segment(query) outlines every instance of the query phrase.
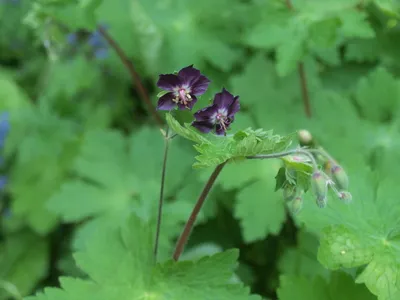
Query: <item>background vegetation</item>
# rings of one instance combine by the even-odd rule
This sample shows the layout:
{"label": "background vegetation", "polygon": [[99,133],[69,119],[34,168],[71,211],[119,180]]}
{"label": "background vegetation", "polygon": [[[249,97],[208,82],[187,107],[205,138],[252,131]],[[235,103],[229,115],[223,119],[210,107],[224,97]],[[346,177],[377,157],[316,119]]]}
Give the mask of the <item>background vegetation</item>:
{"label": "background vegetation", "polygon": [[[164,146],[163,136],[143,100],[143,94],[113,48],[99,31],[97,25],[117,42],[133,63],[154,106],[159,92],[155,85],[159,74],[172,72],[192,63],[212,80],[209,90],[194,108],[203,107],[223,85],[240,98],[242,107],[233,125],[233,131],[249,127],[260,128],[282,135],[305,129],[344,166],[349,176],[353,203],[349,206],[330,196],[327,208],[318,209],[312,196],[307,194],[302,212],[292,217],[280,192],[275,192],[275,176],[281,165],[279,161],[252,161],[230,164],[225,167],[206,203],[183,258],[193,260],[233,248],[239,248],[239,263],[232,281],[244,283],[252,292],[268,299],[323,300],[334,299],[391,300],[400,299],[400,210],[398,200],[400,190],[398,162],[400,158],[400,33],[398,0],[297,0],[290,1],[270,0],[79,0],[0,0],[0,144],[2,148],[0,218],[0,299],[20,299],[50,286],[60,287],[59,276],[86,278],[87,274],[104,288],[97,291],[68,279],[62,284],[69,294],[54,289],[36,299],[108,299],[235,299],[219,285],[231,277],[229,271],[238,253],[232,252],[200,261],[190,274],[190,265],[166,265],[154,273],[157,291],[139,282],[128,290],[130,278],[146,278],[148,269],[141,263],[149,238],[137,223],[143,220],[155,224]],[[170,258],[176,239],[213,168],[193,169],[195,151],[189,141],[174,137],[169,154],[159,261],[163,262]],[[136,216],[123,246],[119,247],[110,231],[123,228],[132,215]],[[121,262],[130,250],[136,268],[124,269]],[[192,114],[183,111],[176,116],[182,122],[191,122]],[[238,299],[248,299],[247,293],[234,293]],[[73,259],[74,252],[82,253]]]}

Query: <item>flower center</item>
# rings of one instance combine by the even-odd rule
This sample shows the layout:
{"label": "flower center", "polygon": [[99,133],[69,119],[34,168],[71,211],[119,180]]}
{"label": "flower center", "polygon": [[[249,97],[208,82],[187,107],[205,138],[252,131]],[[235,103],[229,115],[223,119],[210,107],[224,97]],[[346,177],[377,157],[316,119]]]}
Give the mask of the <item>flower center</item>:
{"label": "flower center", "polygon": [[192,101],[192,98],[189,93],[185,88],[180,88],[177,92],[177,94],[174,100],[174,102],[183,104],[183,105],[187,107],[188,103],[188,102]]}
{"label": "flower center", "polygon": [[215,118],[216,122],[220,124],[220,125],[224,130],[226,133],[227,128],[231,122],[230,118],[227,117],[227,112],[224,110],[219,110],[215,116]]}

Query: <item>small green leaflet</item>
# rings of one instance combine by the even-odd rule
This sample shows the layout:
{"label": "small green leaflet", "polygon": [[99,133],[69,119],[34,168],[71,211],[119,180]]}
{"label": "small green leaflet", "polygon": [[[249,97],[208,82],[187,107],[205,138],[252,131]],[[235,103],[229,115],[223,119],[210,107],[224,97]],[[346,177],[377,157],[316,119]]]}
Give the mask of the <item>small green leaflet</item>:
{"label": "small green leaflet", "polygon": [[197,162],[192,166],[196,168],[201,168],[219,165],[224,162],[231,159],[240,159],[249,156],[263,154],[268,154],[282,151],[288,148],[292,141],[294,134],[283,136],[275,135],[270,131],[264,131],[261,129],[254,130],[250,128],[238,132],[233,135],[219,137],[212,134],[205,135],[198,132],[188,124],[180,125],[178,121],[173,118],[171,114],[166,114],[166,119],[169,126],[179,135],[196,143],[194,146],[200,155],[196,156]]}
{"label": "small green leaflet", "polygon": [[187,300],[189,296],[191,300],[203,300],[207,299],[230,300],[261,299],[260,297],[249,295],[249,289],[240,284],[230,283],[238,256],[238,250],[230,250],[194,261],[175,262],[169,261],[163,264],[155,264],[153,256],[152,243],[154,237],[147,223],[140,221],[137,217],[131,216],[120,228],[108,229],[95,232],[88,240],[84,250],[75,254],[76,264],[90,276],[87,280],[68,277],[60,277],[61,288],[47,288],[42,292],[25,300],[74,300],[78,299],[95,300],[125,300],[164,299]]}

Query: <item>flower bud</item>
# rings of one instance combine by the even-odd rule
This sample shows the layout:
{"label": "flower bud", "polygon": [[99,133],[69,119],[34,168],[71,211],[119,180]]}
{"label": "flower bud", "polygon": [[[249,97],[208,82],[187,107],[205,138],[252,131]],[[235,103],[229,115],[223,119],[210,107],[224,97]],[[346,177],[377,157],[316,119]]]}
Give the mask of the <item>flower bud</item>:
{"label": "flower bud", "polygon": [[283,197],[285,201],[291,201],[296,195],[296,186],[290,184],[286,184],[284,188],[283,189]]}
{"label": "flower bud", "polygon": [[302,194],[300,194],[293,199],[291,203],[291,208],[292,214],[297,214],[302,209],[303,203],[303,199]]}
{"label": "flower bud", "polygon": [[298,132],[298,136],[300,145],[304,146],[308,146],[312,144],[313,140],[313,138],[311,134],[308,130],[299,130]]}
{"label": "flower bud", "polygon": [[338,191],[338,196],[340,200],[341,200],[345,203],[347,204],[351,202],[352,200],[352,196],[350,192],[346,191],[340,191],[339,193]]}
{"label": "flower bud", "polygon": [[338,164],[333,164],[331,168],[331,174],[333,181],[339,190],[347,190],[348,188],[349,182],[348,177],[346,173],[341,166],[337,165]]}
{"label": "flower bud", "polygon": [[325,207],[327,203],[327,199],[328,183],[323,173],[319,171],[316,171],[312,174],[311,183],[312,190],[316,198],[317,205],[321,208]]}

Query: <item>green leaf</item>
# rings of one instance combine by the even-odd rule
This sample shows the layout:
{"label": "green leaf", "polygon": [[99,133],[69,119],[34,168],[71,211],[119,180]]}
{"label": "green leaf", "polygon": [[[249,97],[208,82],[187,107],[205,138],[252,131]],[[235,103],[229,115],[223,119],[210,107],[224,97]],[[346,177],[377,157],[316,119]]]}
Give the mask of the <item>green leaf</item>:
{"label": "green leaf", "polygon": [[380,49],[381,45],[379,43],[376,39],[364,39],[360,40],[350,41],[346,49],[345,57],[347,61],[364,62],[372,62],[376,61],[379,57]]}
{"label": "green leaf", "polygon": [[384,68],[377,68],[366,77],[361,79],[358,83],[354,95],[361,109],[363,115],[366,119],[377,122],[387,121],[392,118],[397,111],[397,100],[400,96],[400,85],[398,80]]}
{"label": "green leaf", "polygon": [[297,24],[292,24],[292,29],[289,35],[293,38],[289,39],[286,39],[284,43],[283,43],[277,47],[277,62],[276,67],[278,75],[283,77],[295,70],[297,63],[303,59],[306,53],[305,47],[306,45],[306,40],[308,37],[308,29],[301,23]]}
{"label": "green leaf", "polygon": [[371,26],[366,19],[367,18],[367,14],[363,12],[355,10],[345,10],[340,13],[339,18],[342,23],[341,32],[345,37],[350,38],[371,38],[375,37],[375,33]]}
{"label": "green leaf", "polygon": [[290,276],[281,276],[281,285],[278,291],[278,296],[280,300],[298,299],[299,300],[319,300],[342,299],[359,299],[372,300],[376,299],[364,286],[355,284],[352,278],[347,274],[340,272],[334,272],[332,277],[328,282],[324,281],[321,277],[317,277],[312,280],[304,277]]}
{"label": "green leaf", "polygon": [[27,300],[39,299],[46,300],[56,299],[61,300],[84,298],[89,299],[142,299],[151,298],[155,299],[169,297],[176,300],[185,299],[190,295],[190,299],[201,300],[211,297],[215,299],[241,299],[259,299],[259,297],[249,295],[249,290],[240,284],[230,284],[229,282],[238,257],[238,250],[231,250],[208,257],[204,257],[197,261],[177,262],[169,261],[163,264],[154,264],[152,246],[153,234],[147,225],[135,217],[130,217],[121,228],[108,229],[103,232],[97,232],[88,240],[85,249],[74,256],[79,267],[88,273],[89,279],[60,278],[62,289],[46,288],[44,293],[40,293],[36,296],[27,298]]}
{"label": "green leaf", "polygon": [[49,246],[47,240],[28,232],[20,232],[6,237],[5,241],[0,244],[0,299],[7,299],[11,296],[15,296],[19,297],[26,296],[32,293],[36,285],[47,276],[49,259]]}
{"label": "green leaf", "polygon": [[0,111],[9,110],[14,110],[26,108],[30,106],[29,100],[26,94],[13,80],[10,75],[5,72],[0,71]]}
{"label": "green leaf", "polygon": [[333,270],[341,268],[351,268],[364,266],[356,281],[360,283],[365,283],[369,290],[377,296],[379,300],[393,299],[394,295],[400,290],[400,282],[397,275],[400,271],[400,264],[398,260],[400,245],[396,235],[400,229],[398,220],[399,208],[392,203],[397,203],[396,195],[399,188],[394,178],[388,177],[379,179],[374,177],[364,169],[362,169],[367,176],[362,174],[361,169],[356,172],[347,171],[351,179],[350,190],[353,195],[353,203],[347,205],[332,197],[328,203],[328,208],[321,210],[306,201],[303,211],[298,215],[298,219],[310,229],[322,234],[320,246],[318,253],[318,260],[326,267]]}
{"label": "green leaf", "polygon": [[[169,70],[179,69],[183,66],[193,64],[201,69],[206,67],[207,62],[221,70],[228,71],[241,56],[243,51],[229,46],[229,42],[237,40],[237,26],[225,26],[226,23],[235,24],[236,18],[240,5],[233,5],[228,1],[224,0],[217,3],[210,0],[196,2],[183,0],[178,0],[173,3],[165,3],[160,0],[154,2],[135,0],[131,4],[131,16],[133,20],[134,31],[138,34],[141,48],[140,52],[145,54],[146,63],[151,69],[160,73]],[[204,17],[197,12],[208,9],[211,4],[214,8],[218,15],[213,18],[208,17],[211,13]],[[193,35],[197,37],[196,43],[191,42]],[[205,30],[206,25],[211,30]],[[220,30],[214,28],[225,28]]]}
{"label": "green leaf", "polygon": [[[155,224],[159,194],[160,176],[163,154],[164,140],[158,129],[143,128],[128,138],[124,138],[119,132],[111,130],[96,130],[89,132],[84,138],[80,153],[77,157],[73,166],[76,177],[64,182],[59,190],[49,201],[48,208],[66,222],[73,222],[89,220],[80,227],[75,244],[80,249],[84,243],[86,238],[101,228],[116,227],[132,213]],[[193,198],[183,201],[167,202],[164,206],[163,231],[160,254],[165,256],[171,246],[170,240],[180,232],[180,224],[185,221],[191,210]],[[171,143],[168,161],[167,176],[165,184],[165,197],[171,196],[181,185],[190,170],[190,153],[177,141]]]}
{"label": "green leaf", "polygon": [[16,150],[16,157],[14,166],[12,170],[9,189],[13,197],[11,204],[11,208],[16,217],[24,218],[25,223],[40,234],[45,234],[52,230],[57,223],[57,217],[46,209],[46,203],[60,185],[71,168],[71,164],[79,145],[79,135],[76,135],[76,128],[73,122],[58,117],[48,110],[39,108],[14,114],[13,121],[7,147]]}
{"label": "green leaf", "polygon": [[[248,243],[265,238],[269,234],[277,235],[280,232],[282,225],[286,218],[284,201],[278,197],[268,197],[268,190],[269,188],[271,193],[274,189],[273,181],[259,181],[242,189],[237,196],[237,202],[235,208],[235,217],[240,220],[244,242]],[[270,174],[272,179],[273,174]]]}
{"label": "green leaf", "polygon": [[243,71],[237,75],[233,76],[230,82],[236,94],[240,95],[240,101],[246,105],[253,105],[265,100],[276,89],[275,84],[276,80],[273,73],[269,70],[274,70],[274,65],[271,61],[267,60],[263,54],[257,54],[248,61]]}
{"label": "green leaf", "polygon": [[322,266],[317,259],[317,254],[319,243],[318,237],[317,236],[302,229],[297,233],[297,243],[296,247],[287,248],[279,260],[278,269],[280,273],[286,276],[307,278],[312,279],[316,277],[320,277],[326,280],[330,280],[330,271]]}

